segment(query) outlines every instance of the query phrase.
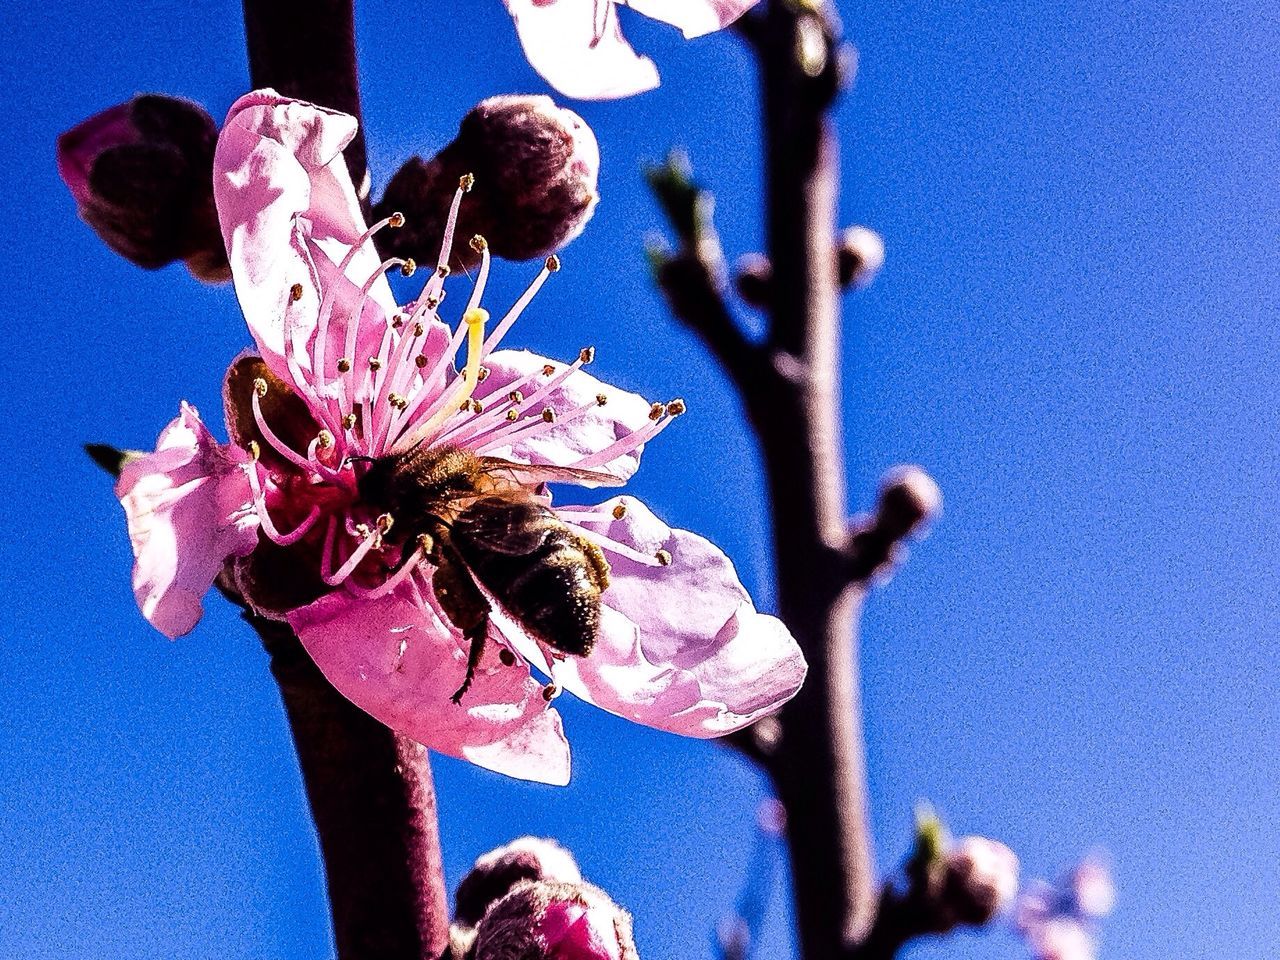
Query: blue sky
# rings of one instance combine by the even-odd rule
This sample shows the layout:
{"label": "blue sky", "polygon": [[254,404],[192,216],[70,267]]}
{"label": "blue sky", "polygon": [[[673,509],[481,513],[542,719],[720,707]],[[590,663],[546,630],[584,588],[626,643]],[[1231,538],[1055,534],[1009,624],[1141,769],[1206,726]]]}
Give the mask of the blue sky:
{"label": "blue sky", "polygon": [[[906,460],[927,466],[946,495],[945,517],[868,607],[863,633],[868,750],[878,857],[890,867],[907,847],[913,803],[930,797],[956,828],[1009,841],[1031,874],[1052,873],[1095,843],[1111,850],[1121,892],[1102,956],[1135,960],[1268,957],[1280,935],[1276,561],[1278,221],[1280,21],[1266,4],[907,2],[838,5],[862,59],[857,84],[840,107],[844,218],[883,233],[889,261],[874,287],[847,300],[844,416],[852,502],[868,506],[883,469]],[[6,505],[0,711],[0,957],[313,958],[329,953],[319,863],[283,718],[257,641],[216,598],[196,633],[171,645],[141,620],[128,589],[129,552],[118,504],[78,446],[87,439],[146,446],[186,397],[216,420],[221,369],[248,340],[229,288],[202,288],[178,268],[147,275],[110,254],[78,220],[53,166],[53,138],[81,118],[143,90],[189,95],[220,117],[247,82],[238,3],[88,3],[49,19],[8,4],[0,17],[13,48],[0,66],[7,140],[0,157],[0,271],[7,296],[1,501]],[[604,159],[599,213],[514,335],[535,350],[565,357],[594,342],[598,374],[648,395],[684,395],[692,412],[650,449],[633,489],[671,523],[700,530],[723,545],[764,607],[772,602],[758,457],[734,396],[697,341],[670,321],[645,272],[642,238],[661,221],[642,188],[638,165],[683,142],[717,199],[726,248],[734,255],[760,246],[758,145],[752,65],[732,37],[682,44],[669,29],[628,17],[631,37],[660,61],[666,85],[633,101],[577,105],[600,137]],[[760,778],[721,747],[671,738],[568,703],[576,776],[565,791],[524,785],[445,759],[436,762],[449,884],[478,854],[519,833],[554,834],[577,852],[588,874],[634,910],[644,957],[708,957],[711,931],[746,879]],[[363,4],[358,12],[371,165],[378,186],[410,155],[444,145],[466,108],[488,94],[545,89],[523,61],[498,1]],[[1009,934],[917,945],[910,957],[1015,958],[1023,953]],[[777,891],[761,956],[791,956],[786,897]],[[533,268],[506,264],[496,271],[493,303],[520,290]]]}

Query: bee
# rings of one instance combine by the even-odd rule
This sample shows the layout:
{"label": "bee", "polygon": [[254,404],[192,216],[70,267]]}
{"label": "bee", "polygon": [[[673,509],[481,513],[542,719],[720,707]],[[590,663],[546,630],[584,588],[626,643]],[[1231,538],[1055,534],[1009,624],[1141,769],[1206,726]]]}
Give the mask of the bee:
{"label": "bee", "polygon": [[[420,545],[434,568],[433,589],[441,608],[470,644],[465,678],[451,700],[459,704],[472,683],[484,650],[489,628],[492,596],[532,637],[565,655],[588,656],[596,643],[602,593],[609,586],[609,566],[599,547],[572,530],[514,478],[521,465],[497,458],[480,456],[455,446],[418,447],[369,459],[369,466],[357,481],[358,494],[369,506],[394,518],[392,543],[402,541],[401,563],[411,562]],[[603,481],[602,475],[572,468],[538,468],[540,476],[550,479]]]}

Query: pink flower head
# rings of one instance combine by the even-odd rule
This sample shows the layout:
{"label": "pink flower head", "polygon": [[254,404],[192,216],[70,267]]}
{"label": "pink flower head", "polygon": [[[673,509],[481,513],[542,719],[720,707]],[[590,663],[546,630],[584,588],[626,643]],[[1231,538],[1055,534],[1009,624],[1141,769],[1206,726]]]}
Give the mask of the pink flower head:
{"label": "pink flower head", "polygon": [[608,99],[624,97],[655,88],[660,83],[657,69],[649,58],[637,54],[621,34],[616,6],[629,6],[640,13],[680,28],[688,39],[726,28],[759,0],[503,0],[515,23],[524,52],[535,70],[560,92],[581,99]]}
{"label": "pink flower head", "polygon": [[[515,306],[495,325],[480,304],[490,267],[487,247],[476,238],[483,259],[455,330],[439,319],[447,267],[437,267],[414,302],[398,308],[383,274],[414,265],[396,258],[380,263],[370,237],[403,221],[395,214],[367,229],[341,152],[357,128],[348,116],[260,90],[234,104],[217,145],[214,188],[235,286],[259,354],[240,357],[227,374],[227,410],[234,446],[206,449],[199,476],[182,479],[226,511],[203,505],[208,521],[160,526],[180,510],[155,515],[149,535],[133,537],[139,568],[161,586],[178,570],[185,597],[207,587],[224,560],[231,559],[241,594],[262,615],[287,620],[328,679],[350,700],[392,728],[434,749],[516,777],[559,784],[569,778],[569,752],[552,699],[562,688],[619,715],[668,731],[706,738],[732,732],[777,709],[799,689],[807,666],[782,623],[756,611],[723,552],[695,534],[669,528],[636,500],[621,496],[597,505],[552,507],[546,482],[617,486],[636,470],[642,448],[684,410],[681,401],[653,405],[588,375],[589,349],[567,364],[497,346],[558,263],[553,257]],[[547,567],[524,579],[546,585],[557,556],[585,557],[563,575],[595,583],[599,604],[573,610],[593,627],[589,655],[571,657],[535,624],[527,593],[521,612],[500,601],[501,585],[464,554],[462,534],[496,543],[492,511],[470,510],[481,500],[536,518],[547,538],[529,546],[519,528],[502,534],[501,549],[526,557],[546,545]],[[433,493],[428,510],[385,495],[386,465],[406,453],[433,463],[471,463],[481,486]],[[144,601],[144,613],[173,635],[196,621],[161,622]],[[134,464],[135,484],[167,466],[146,467]],[[256,527],[256,546],[227,535]],[[449,233],[469,183],[455,195]],[[530,663],[552,680],[546,686],[533,678]],[[124,498],[132,527],[137,523],[132,500]]]}

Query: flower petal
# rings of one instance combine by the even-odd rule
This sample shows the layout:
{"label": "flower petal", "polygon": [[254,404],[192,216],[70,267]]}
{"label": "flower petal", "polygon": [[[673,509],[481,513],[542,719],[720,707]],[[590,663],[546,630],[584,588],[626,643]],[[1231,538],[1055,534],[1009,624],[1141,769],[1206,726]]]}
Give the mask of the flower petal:
{"label": "flower petal", "polygon": [[[263,90],[246,95],[232,106],[218,141],[214,164],[214,192],[237,293],[245,316],[262,355],[276,374],[308,392],[289,372],[286,351],[289,346],[304,373],[309,366],[309,345],[317,326],[321,294],[332,287],[339,298],[341,317],[351,315],[362,284],[378,270],[379,259],[371,243],[355,255],[345,277],[338,275],[337,266],[367,227],[341,151],[356,133],[355,118]],[[396,306],[385,278],[377,278],[363,311],[362,334],[382,335],[379,325]],[[301,284],[302,297],[293,299],[293,284]]]}
{"label": "flower petal", "polygon": [[[526,405],[516,427],[539,420],[544,407],[553,409],[560,418],[552,428],[529,439],[485,451],[490,455],[527,464],[561,467],[570,466],[583,457],[601,451],[649,423],[650,404],[640,396],[607,384],[579,369],[565,379],[556,389],[536,403]],[[484,362],[490,373],[476,394],[486,405],[508,393],[513,384],[531,374],[538,375],[533,384],[522,390],[529,397],[546,379],[540,371],[551,365],[559,374],[565,367],[528,351],[500,350],[487,355]],[[628,479],[637,470],[643,444],[594,469],[618,480]],[[584,415],[571,419],[565,414],[586,407]],[[602,407],[596,400],[603,395],[607,401]]]}
{"label": "flower petal", "polygon": [[[687,531],[670,529],[634,498],[618,497],[594,507],[563,507],[557,511],[572,518],[572,525],[596,535],[611,565],[610,585],[603,595],[602,618],[596,647],[589,656],[550,663],[542,650],[506,621],[503,630],[524,656],[574,694],[616,714],[650,726],[690,736],[713,737],[730,733],[776,710],[799,690],[808,667],[798,646],[780,620],[757,612],[727,557],[710,542]],[[660,551],[670,556],[668,565],[642,562]],[[631,555],[611,550],[604,537],[635,552]]]}
{"label": "flower petal", "polygon": [[115,489],[125,511],[136,564],[133,573],[134,594],[146,619],[172,639],[191,631],[202,615],[202,600],[227,558],[248,554],[258,542],[258,518],[251,505],[251,493],[244,465],[249,457],[235,447],[219,445],[201,422],[196,409],[183,402],[179,416],[161,433],[155,452],[125,465]]}
{"label": "flower petal", "polygon": [[539,685],[522,666],[503,667],[492,643],[461,705],[449,699],[466,674],[466,647],[457,631],[445,626],[429,605],[421,602],[413,585],[406,583],[387,596],[367,601],[340,589],[288,615],[288,620],[315,662],[333,685],[352,702],[394,730],[435,750],[514,777],[561,786],[569,780],[569,752],[558,712],[548,706]]}
{"label": "flower petal", "polygon": [[649,58],[637,55],[621,34],[616,11],[611,3],[598,0],[505,0],[508,11],[513,18],[521,44],[530,63],[543,78],[565,95],[582,99],[609,99],[623,97],[653,89],[660,84],[657,69]]}
{"label": "flower petal", "polygon": [[686,38],[690,39],[720,30],[733,22],[757,4],[760,0],[619,0],[642,14],[680,28]]}

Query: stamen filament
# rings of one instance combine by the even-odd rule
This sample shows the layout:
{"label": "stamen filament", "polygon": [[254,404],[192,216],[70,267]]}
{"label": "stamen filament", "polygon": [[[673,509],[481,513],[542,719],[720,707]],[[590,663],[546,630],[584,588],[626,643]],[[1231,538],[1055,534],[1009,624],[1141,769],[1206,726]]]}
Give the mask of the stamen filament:
{"label": "stamen filament", "polygon": [[467,361],[463,370],[451,386],[443,392],[430,409],[430,416],[424,423],[396,442],[392,452],[405,450],[431,435],[436,428],[457,412],[460,405],[469,400],[478,383],[482,356],[484,328],[489,315],[482,308],[466,312],[463,317],[463,323],[467,329]]}
{"label": "stamen filament", "polygon": [[324,582],[331,586],[338,586],[347,580],[372,549],[381,541],[381,531],[376,527],[368,533],[340,568],[331,575],[323,576]]}

